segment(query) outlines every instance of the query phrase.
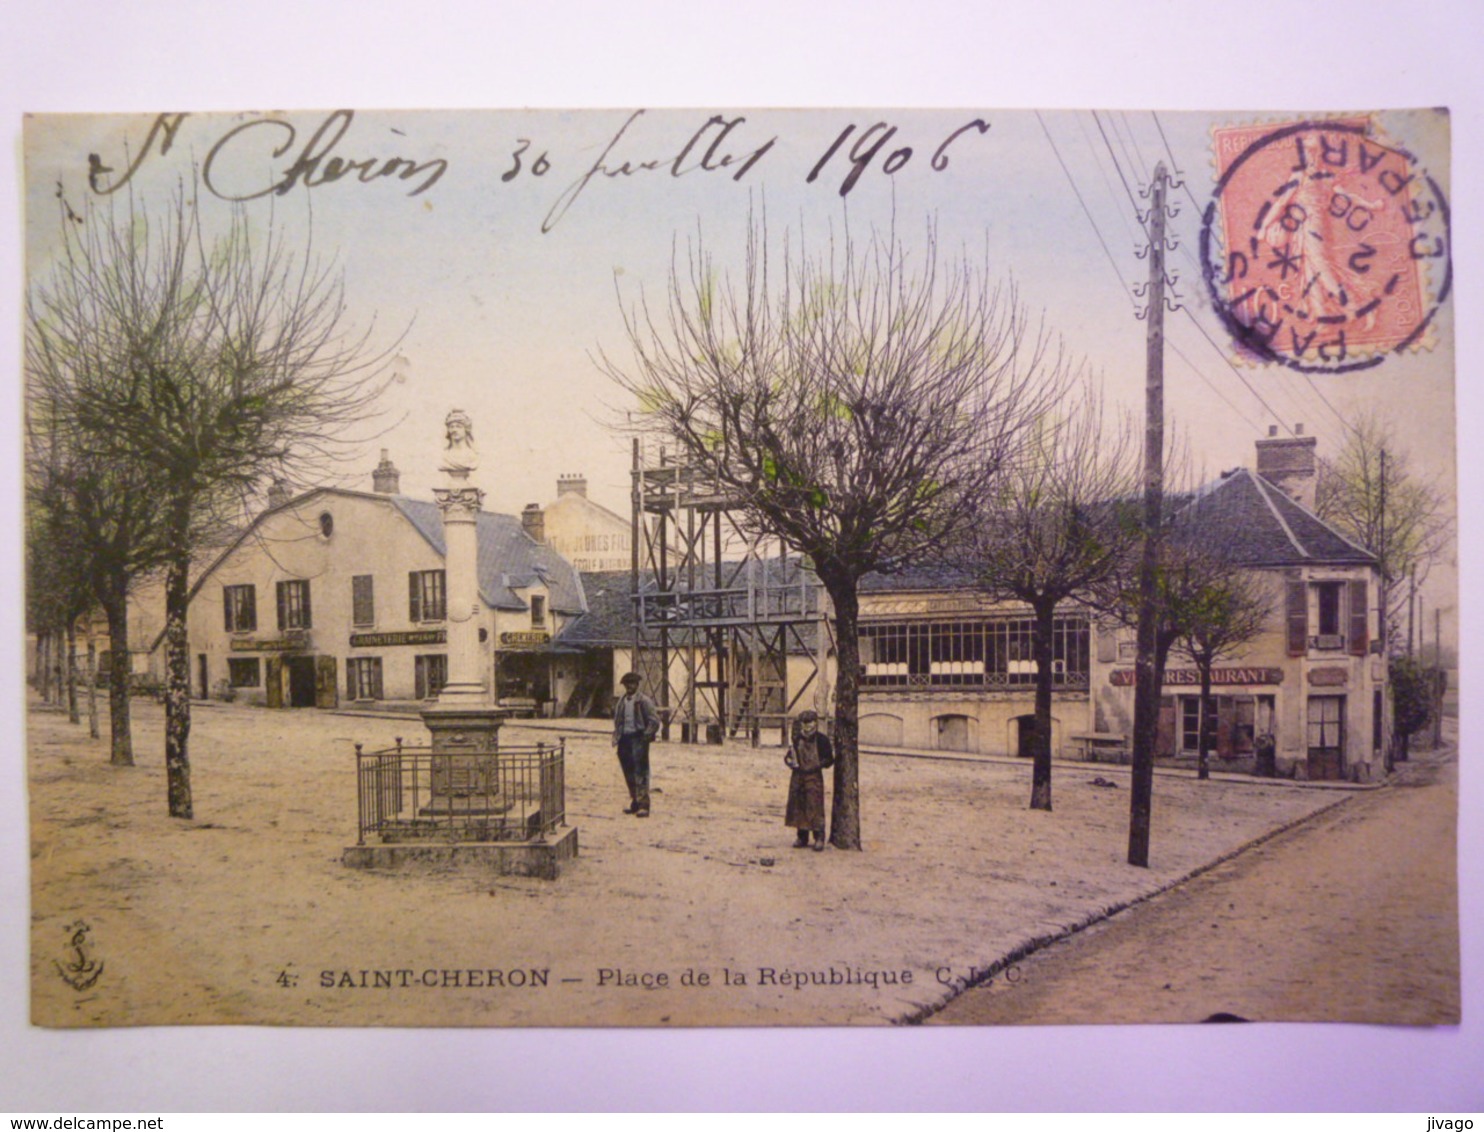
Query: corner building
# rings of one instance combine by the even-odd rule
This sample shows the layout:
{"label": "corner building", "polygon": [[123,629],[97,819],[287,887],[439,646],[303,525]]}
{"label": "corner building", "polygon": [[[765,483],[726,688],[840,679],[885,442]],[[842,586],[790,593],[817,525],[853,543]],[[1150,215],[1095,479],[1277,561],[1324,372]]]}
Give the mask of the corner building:
{"label": "corner building", "polygon": [[[1213,729],[1213,768],[1313,780],[1374,781],[1387,771],[1392,721],[1381,627],[1381,581],[1377,559],[1314,515],[1315,442],[1299,425],[1294,436],[1257,441],[1257,471],[1238,467],[1174,504],[1172,532],[1184,529],[1236,569],[1253,574],[1269,598],[1265,631],[1215,664],[1207,717]],[[1029,754],[1035,674],[1030,611],[1013,603],[995,603],[974,591],[970,579],[953,571],[917,568],[864,580],[861,597],[861,744],[1013,756]],[[1126,761],[1131,750],[1136,646],[1134,632],[1069,601],[1058,612],[1054,634],[1053,750],[1060,758]],[[1155,753],[1163,765],[1193,765],[1201,729],[1199,673],[1178,651],[1171,654],[1163,683]],[[1257,756],[1271,749],[1271,770]]]}
{"label": "corner building", "polygon": [[[193,586],[188,620],[194,695],[232,698],[270,707],[320,707],[423,701],[436,696],[447,678],[447,611],[442,520],[436,504],[395,495],[395,478],[378,471],[376,493],[321,487],[280,503],[258,517],[209,566]],[[479,602],[476,610],[483,668],[500,705],[519,713],[540,713],[569,696],[552,641],[586,608],[579,575],[565,559],[527,534],[519,517],[481,512],[477,522]]]}

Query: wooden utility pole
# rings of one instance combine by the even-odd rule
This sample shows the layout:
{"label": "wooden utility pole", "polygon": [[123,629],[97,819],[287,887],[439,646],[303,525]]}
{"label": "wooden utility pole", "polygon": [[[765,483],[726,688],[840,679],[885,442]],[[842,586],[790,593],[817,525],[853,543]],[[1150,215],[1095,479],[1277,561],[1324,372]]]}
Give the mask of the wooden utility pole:
{"label": "wooden utility pole", "polygon": [[1408,594],[1408,619],[1407,654],[1409,658],[1415,656],[1414,647],[1415,637],[1414,626],[1417,611],[1416,606],[1417,599],[1416,590],[1416,569],[1414,563],[1409,571]]}
{"label": "wooden utility pole", "polygon": [[1165,264],[1165,166],[1161,162],[1154,171],[1149,219],[1149,280],[1147,294],[1146,397],[1144,544],[1138,575],[1139,601],[1128,864],[1148,867],[1152,809],[1153,766],[1160,704],[1160,675],[1157,664],[1158,606],[1158,569],[1163,507],[1163,327]]}
{"label": "wooden utility pole", "polygon": [[[1440,640],[1441,608],[1434,608],[1434,667],[1436,671],[1434,678],[1435,697],[1433,728],[1433,745],[1435,749],[1441,746],[1443,738],[1443,712],[1447,688],[1447,670],[1443,665]],[[1425,624],[1422,631],[1425,635]]]}
{"label": "wooden utility pole", "polygon": [[1379,454],[1380,472],[1378,518],[1379,531],[1376,550],[1379,561],[1380,583],[1380,614],[1378,628],[1378,635],[1381,645],[1382,658],[1388,657],[1389,635],[1389,594],[1387,564],[1386,527],[1386,477],[1387,454],[1383,446]]}

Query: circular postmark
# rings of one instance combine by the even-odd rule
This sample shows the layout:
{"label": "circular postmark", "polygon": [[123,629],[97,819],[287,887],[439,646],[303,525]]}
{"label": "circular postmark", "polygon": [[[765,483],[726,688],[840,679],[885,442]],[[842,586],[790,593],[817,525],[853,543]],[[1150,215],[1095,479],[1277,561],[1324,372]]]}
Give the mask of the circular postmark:
{"label": "circular postmark", "polygon": [[1426,345],[1429,326],[1451,290],[1450,216],[1446,199],[1436,180],[1405,150],[1377,142],[1367,117],[1215,130],[1218,183],[1203,216],[1200,242],[1202,269],[1213,306],[1244,355],[1311,373],[1341,373],[1374,367],[1393,354]]}

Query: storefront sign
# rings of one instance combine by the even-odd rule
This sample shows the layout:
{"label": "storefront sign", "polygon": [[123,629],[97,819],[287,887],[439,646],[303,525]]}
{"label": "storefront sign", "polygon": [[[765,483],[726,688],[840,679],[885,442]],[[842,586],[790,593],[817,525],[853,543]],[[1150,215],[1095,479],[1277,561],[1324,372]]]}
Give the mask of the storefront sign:
{"label": "storefront sign", "polygon": [[1328,687],[1345,686],[1348,682],[1348,669],[1340,667],[1313,668],[1308,674],[1308,681],[1311,686],[1324,686]]}
{"label": "storefront sign", "polygon": [[[1242,667],[1238,668],[1213,668],[1211,674],[1211,686],[1281,684],[1285,675],[1281,668],[1267,667]],[[1164,685],[1197,686],[1201,683],[1199,671],[1195,669],[1167,669],[1164,674]],[[1131,686],[1135,684],[1135,669],[1115,669],[1110,674],[1110,683],[1116,686]]]}
{"label": "storefront sign", "polygon": [[500,633],[500,644],[507,646],[537,646],[547,644],[550,640],[550,633],[543,631],[508,631]]}
{"label": "storefront sign", "polygon": [[396,632],[351,634],[349,643],[351,647],[388,647],[410,645],[446,644],[446,629]]}
{"label": "storefront sign", "polygon": [[270,651],[289,651],[305,649],[309,643],[306,637],[258,640],[254,639],[233,639],[230,643],[231,651],[265,652]]}

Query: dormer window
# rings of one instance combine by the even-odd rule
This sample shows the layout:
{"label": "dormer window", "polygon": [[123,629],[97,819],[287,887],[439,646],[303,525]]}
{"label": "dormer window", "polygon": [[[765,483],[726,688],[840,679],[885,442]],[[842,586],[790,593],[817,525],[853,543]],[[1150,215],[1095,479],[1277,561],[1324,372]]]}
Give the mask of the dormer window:
{"label": "dormer window", "polygon": [[546,623],[546,597],[542,595],[534,595],[530,598],[531,624],[533,629],[544,628]]}

